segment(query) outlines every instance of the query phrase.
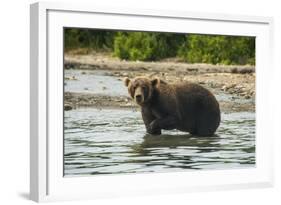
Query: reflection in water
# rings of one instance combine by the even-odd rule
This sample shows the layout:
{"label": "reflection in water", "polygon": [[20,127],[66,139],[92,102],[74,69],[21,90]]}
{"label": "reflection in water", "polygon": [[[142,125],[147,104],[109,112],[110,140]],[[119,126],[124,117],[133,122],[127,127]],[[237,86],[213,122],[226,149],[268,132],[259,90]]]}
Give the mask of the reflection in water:
{"label": "reflection in water", "polygon": [[139,112],[134,112],[130,110],[106,109],[100,110],[98,109],[89,108],[85,109],[78,109],[65,112],[64,137],[64,141],[65,151],[64,156],[65,164],[64,168],[66,176],[101,174],[157,172],[182,171],[198,169],[223,169],[249,167],[255,166],[255,114],[247,112],[237,113],[222,114],[222,122],[216,134],[211,137],[198,137],[174,130],[170,131],[164,131],[163,135],[155,136],[145,134],[145,129]]}

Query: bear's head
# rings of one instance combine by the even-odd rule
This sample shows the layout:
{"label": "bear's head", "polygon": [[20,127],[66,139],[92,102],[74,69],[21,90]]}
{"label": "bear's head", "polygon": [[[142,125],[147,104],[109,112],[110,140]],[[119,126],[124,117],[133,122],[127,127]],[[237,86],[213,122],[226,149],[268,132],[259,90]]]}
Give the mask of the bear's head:
{"label": "bear's head", "polygon": [[155,78],[151,79],[146,77],[135,77],[134,79],[130,79],[126,77],[124,80],[125,86],[128,87],[128,91],[130,95],[134,100],[137,104],[141,106],[148,102],[151,99],[153,92],[160,81],[160,79],[159,78]]}

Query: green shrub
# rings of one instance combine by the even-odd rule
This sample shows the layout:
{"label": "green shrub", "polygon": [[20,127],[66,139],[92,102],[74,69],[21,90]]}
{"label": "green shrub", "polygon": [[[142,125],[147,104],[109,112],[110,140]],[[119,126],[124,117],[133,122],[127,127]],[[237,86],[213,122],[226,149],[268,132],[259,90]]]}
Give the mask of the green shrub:
{"label": "green shrub", "polygon": [[188,34],[162,33],[158,32],[118,32],[107,30],[85,29],[66,28],[64,31],[64,42],[66,51],[71,49],[75,50],[86,49],[86,53],[91,50],[112,52],[116,56],[121,59],[131,60],[150,61],[159,60],[170,57],[180,57],[184,62],[193,63],[230,64],[255,64],[255,38],[251,37],[231,36]]}
{"label": "green shrub", "polygon": [[65,37],[64,40],[65,48],[66,50],[73,49],[82,48],[86,48],[90,50],[109,50],[107,51],[113,50],[113,44],[115,33],[116,32],[110,31],[97,30],[87,29],[82,29],[66,28],[64,32]]}
{"label": "green shrub", "polygon": [[177,48],[178,46],[184,38],[183,35],[177,34],[156,33],[142,32],[118,32],[114,40],[114,55],[122,59],[147,61],[163,59],[163,58],[172,57],[176,56],[177,52]]}
{"label": "green shrub", "polygon": [[178,50],[178,56],[182,58],[185,61],[191,63],[200,63],[223,64],[250,64],[254,64],[255,58],[255,39],[251,37],[244,37],[224,36],[206,35],[191,34],[187,35],[185,41]]}

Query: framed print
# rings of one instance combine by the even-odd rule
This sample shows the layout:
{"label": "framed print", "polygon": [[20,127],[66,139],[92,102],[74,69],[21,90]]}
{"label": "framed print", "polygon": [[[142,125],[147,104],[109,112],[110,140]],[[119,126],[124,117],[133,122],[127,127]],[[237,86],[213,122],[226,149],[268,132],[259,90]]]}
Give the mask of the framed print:
{"label": "framed print", "polygon": [[270,73],[272,58],[272,19],[268,17],[241,16],[175,11],[162,11],[116,8],[97,8],[93,5],[50,3],[37,3],[31,5],[31,29],[30,36],[31,58],[31,114],[30,159],[31,163],[30,180],[30,195],[32,200],[41,201],[64,200],[149,194],[273,186],[273,168],[272,153],[273,137],[270,133],[270,121],[272,114],[267,108],[270,104]]}

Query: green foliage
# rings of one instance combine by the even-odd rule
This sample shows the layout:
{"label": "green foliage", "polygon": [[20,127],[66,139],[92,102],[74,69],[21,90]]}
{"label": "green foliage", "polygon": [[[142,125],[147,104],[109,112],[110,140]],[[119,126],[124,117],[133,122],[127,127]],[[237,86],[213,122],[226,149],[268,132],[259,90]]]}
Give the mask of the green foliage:
{"label": "green foliage", "polygon": [[95,30],[89,29],[78,29],[69,28],[65,29],[65,39],[64,37],[65,43],[65,49],[68,50],[78,48],[85,48],[95,50],[112,50],[113,48],[113,44],[115,33],[114,31]]}
{"label": "green foliage", "polygon": [[255,39],[251,37],[245,37],[225,36],[205,35],[191,34],[186,36],[186,40],[184,44],[180,47],[178,51],[178,55],[185,61],[191,63],[200,63],[223,64],[254,64],[255,60]]}
{"label": "green foliage", "polygon": [[118,32],[106,30],[80,29],[67,28],[65,31],[65,36],[64,41],[66,50],[81,48],[85,48],[91,50],[105,50],[113,53],[113,54],[121,59],[147,61],[152,61],[170,57],[179,57],[184,61],[190,63],[232,64],[255,64],[255,38],[251,37],[228,36],[210,35],[188,34],[161,33],[157,32]]}
{"label": "green foliage", "polygon": [[176,56],[177,52],[177,47],[184,41],[184,36],[179,34],[154,33],[144,32],[118,32],[114,40],[114,55],[122,59],[133,60],[139,60],[144,61],[157,60],[169,57]]}

